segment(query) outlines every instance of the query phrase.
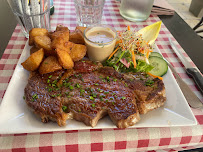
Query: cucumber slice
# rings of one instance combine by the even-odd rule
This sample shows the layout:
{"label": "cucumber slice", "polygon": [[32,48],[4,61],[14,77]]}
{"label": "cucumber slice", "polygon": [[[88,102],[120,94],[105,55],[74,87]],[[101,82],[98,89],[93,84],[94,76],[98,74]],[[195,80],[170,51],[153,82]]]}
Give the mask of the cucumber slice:
{"label": "cucumber slice", "polygon": [[151,52],[150,54],[150,58],[152,56],[156,56],[162,58],[163,58],[161,54],[157,52]]}
{"label": "cucumber slice", "polygon": [[162,58],[155,56],[150,56],[149,58],[149,62],[154,68],[150,71],[149,72],[154,75],[158,76],[162,76],[167,73],[168,69],[168,65],[166,61]]}

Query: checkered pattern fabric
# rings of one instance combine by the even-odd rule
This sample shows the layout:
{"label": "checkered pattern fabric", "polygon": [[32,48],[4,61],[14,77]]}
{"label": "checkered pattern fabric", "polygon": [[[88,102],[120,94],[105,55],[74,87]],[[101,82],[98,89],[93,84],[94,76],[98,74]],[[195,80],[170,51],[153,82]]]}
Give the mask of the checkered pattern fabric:
{"label": "checkered pattern fabric", "polygon": [[[176,151],[203,147],[203,111],[195,109],[192,110],[198,122],[198,125],[193,126],[162,128],[143,128],[115,129],[79,130],[39,133],[9,134],[0,134],[0,151],[7,152],[21,152],[25,151],[29,152],[34,151],[56,151],[54,152],[66,151],[70,152],[85,151],[152,151],[150,152],[158,151],[162,152],[169,151]],[[27,39],[25,38],[20,30],[20,26],[18,24],[0,61],[0,102],[1,102],[19,58],[25,45]],[[185,81],[198,96],[202,100],[203,98],[193,81],[185,72],[183,65],[172,50],[168,41],[169,36],[175,42],[176,46],[184,52],[179,44],[172,36],[166,27],[162,24],[161,30],[156,42],[163,56],[170,61],[183,80]],[[119,13],[119,3],[114,0],[106,0],[102,21],[102,23],[110,25],[116,28],[116,30],[123,30],[129,25],[133,28],[139,29],[156,22],[160,20],[157,16],[150,16],[149,19],[144,22],[130,22],[122,18]],[[73,1],[61,0],[54,0],[55,12],[51,19],[52,31],[56,26],[58,24],[62,24],[69,27],[73,31],[76,25],[76,15]],[[195,66],[185,52],[184,54],[188,60]]]}

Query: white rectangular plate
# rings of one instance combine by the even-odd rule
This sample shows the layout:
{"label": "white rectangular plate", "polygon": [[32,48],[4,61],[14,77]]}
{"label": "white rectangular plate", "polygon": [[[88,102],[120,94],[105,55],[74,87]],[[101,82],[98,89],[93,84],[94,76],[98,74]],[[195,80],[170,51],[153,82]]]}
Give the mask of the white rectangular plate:
{"label": "white rectangular plate", "polygon": [[[13,75],[3,99],[0,108],[0,134],[15,133],[45,132],[54,131],[72,130],[91,129],[93,128],[85,125],[81,122],[78,122],[74,120],[67,120],[67,125],[63,127],[59,127],[56,123],[52,122],[46,123],[42,123],[40,119],[31,112],[23,99],[25,86],[26,86],[29,75],[29,72],[24,69],[21,64],[30,54],[30,47],[27,42],[19,60]],[[169,68],[167,73],[164,77],[164,82],[166,90],[166,96],[167,100],[164,106],[141,116],[141,120],[130,128],[151,127],[161,127],[184,126],[189,126],[198,124],[187,102],[175,80]],[[101,119],[97,125],[94,129],[103,128],[117,128],[112,122],[109,117],[104,117],[106,118]],[[157,46],[155,51],[159,51]]]}

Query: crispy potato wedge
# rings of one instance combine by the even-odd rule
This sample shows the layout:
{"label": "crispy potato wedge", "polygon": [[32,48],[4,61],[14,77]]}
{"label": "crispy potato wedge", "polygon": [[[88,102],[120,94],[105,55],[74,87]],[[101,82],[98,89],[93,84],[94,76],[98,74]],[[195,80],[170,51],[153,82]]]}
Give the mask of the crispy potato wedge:
{"label": "crispy potato wedge", "polygon": [[33,54],[33,53],[38,51],[40,49],[35,46],[33,46],[30,50],[30,55]]}
{"label": "crispy potato wedge", "polygon": [[44,59],[39,68],[39,72],[40,74],[44,74],[52,72],[59,70],[63,69],[62,68],[62,67],[59,63],[56,57],[52,56],[48,56],[48,57]]}
{"label": "crispy potato wedge", "polygon": [[34,37],[34,42],[36,47],[39,48],[43,48],[44,50],[51,51],[52,50],[51,45],[51,39],[47,36],[38,36]]}
{"label": "crispy potato wedge", "polygon": [[34,37],[37,36],[43,36],[48,35],[48,30],[43,28],[34,28],[30,30],[29,33],[29,44],[30,46],[34,45]]}
{"label": "crispy potato wedge", "polygon": [[70,33],[69,37],[69,41],[70,41],[77,44],[85,44],[84,37],[83,38],[83,33],[79,30],[75,30],[75,31]]}
{"label": "crispy potato wedge", "polygon": [[28,57],[27,59],[25,59],[27,60],[20,64],[27,70],[30,71],[35,71],[37,68],[38,70],[38,68],[44,57],[44,51],[41,47],[41,49],[36,52],[35,52]]}
{"label": "crispy potato wedge", "polygon": [[70,55],[70,56],[74,62],[77,61],[81,60],[86,54],[87,50],[87,49],[85,45],[78,44],[74,44],[71,50]]}
{"label": "crispy potato wedge", "polygon": [[57,25],[56,30],[57,31],[68,31],[69,30],[68,27],[66,27],[62,25]]}
{"label": "crispy potato wedge", "polygon": [[70,53],[70,50],[68,46],[67,45],[69,41],[69,32],[68,28],[60,25],[58,25],[55,32],[51,33],[50,34],[51,40],[52,38],[51,48],[54,50],[58,49],[66,51],[69,53]]}
{"label": "crispy potato wedge", "polygon": [[63,50],[69,53],[70,53],[70,46],[68,46],[69,42],[69,41],[66,42],[62,37],[58,37],[58,38],[53,39],[51,45],[52,50],[54,50],[58,49]]}
{"label": "crispy potato wedge", "polygon": [[69,40],[69,30],[58,30],[60,31],[56,31],[52,33],[49,33],[49,35],[51,39],[52,40],[53,40],[60,37],[60,38],[64,39],[64,42],[68,42]]}
{"label": "crispy potato wedge", "polygon": [[[70,50],[72,49],[75,44],[75,43],[69,41],[68,43],[65,43],[65,47],[69,49]],[[69,52],[70,55],[70,51]]]}
{"label": "crispy potato wedge", "polygon": [[80,30],[83,34],[84,32],[84,31],[86,28],[87,27],[77,26],[76,26],[75,30]]}
{"label": "crispy potato wedge", "polygon": [[65,69],[72,69],[74,67],[74,63],[70,56],[68,52],[63,50],[57,49],[56,50],[58,58],[58,60],[61,66]]}

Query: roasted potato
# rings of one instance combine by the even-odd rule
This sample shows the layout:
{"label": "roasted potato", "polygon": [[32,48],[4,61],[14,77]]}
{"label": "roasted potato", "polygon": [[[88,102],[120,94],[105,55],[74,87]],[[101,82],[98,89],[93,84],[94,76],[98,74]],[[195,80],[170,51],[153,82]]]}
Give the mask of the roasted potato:
{"label": "roasted potato", "polygon": [[53,40],[60,37],[62,39],[64,39],[64,42],[68,42],[69,40],[69,30],[60,30],[62,31],[58,30],[60,31],[56,31],[52,33],[49,33],[49,35],[51,39],[52,40]]}
{"label": "roasted potato", "polygon": [[74,63],[70,56],[68,52],[63,50],[57,49],[56,49],[58,60],[61,66],[65,69],[72,69],[74,67]]}
{"label": "roasted potato", "polygon": [[30,71],[34,71],[38,68],[44,57],[44,51],[41,47],[41,49],[36,52],[35,52],[28,57],[27,60],[20,64],[27,70]]}
{"label": "roasted potato", "polygon": [[68,27],[66,27],[62,25],[57,25],[56,30],[57,31],[69,31]]}
{"label": "roasted potato", "polygon": [[52,33],[50,33],[50,38],[52,39],[51,48],[54,50],[58,49],[66,51],[69,53],[70,53],[70,50],[68,46],[67,45],[69,42],[69,32],[68,28],[60,25],[58,27],[57,25],[56,31]]}
{"label": "roasted potato", "polygon": [[34,45],[34,37],[37,36],[43,36],[48,35],[48,30],[43,28],[33,28],[33,29],[29,31],[29,44],[30,46]]}
{"label": "roasted potato", "polygon": [[69,40],[68,42],[64,41],[65,40],[61,37],[57,37],[59,38],[54,38],[56,39],[52,40],[51,46],[52,50],[54,50],[58,49],[63,50],[69,53],[70,53],[70,47],[68,46]]}
{"label": "roasted potato", "polygon": [[[68,43],[65,43],[65,47],[69,49],[70,50],[72,49],[75,44],[75,43],[69,41]],[[70,55],[70,51],[69,52]]]}
{"label": "roasted potato", "polygon": [[83,34],[84,32],[86,28],[87,27],[77,26],[76,26],[75,30],[80,30]]}
{"label": "roasted potato", "polygon": [[39,68],[39,72],[40,74],[44,74],[52,72],[59,70],[63,69],[62,68],[62,67],[59,63],[56,57],[52,56],[48,56],[48,57],[44,59]]}
{"label": "roasted potato", "polygon": [[34,42],[36,47],[39,48],[43,48],[44,50],[51,51],[52,50],[51,45],[51,39],[47,36],[38,36],[34,37]]}
{"label": "roasted potato", "polygon": [[30,50],[30,55],[39,50],[40,49],[35,46],[33,46]]}
{"label": "roasted potato", "polygon": [[85,45],[78,44],[74,44],[71,50],[70,55],[70,56],[74,62],[77,61],[81,60],[86,54],[87,50],[87,49]]}
{"label": "roasted potato", "polygon": [[83,33],[79,30],[75,30],[75,31],[70,33],[69,37],[69,41],[70,41],[77,44],[85,44],[84,37],[83,38]]}

